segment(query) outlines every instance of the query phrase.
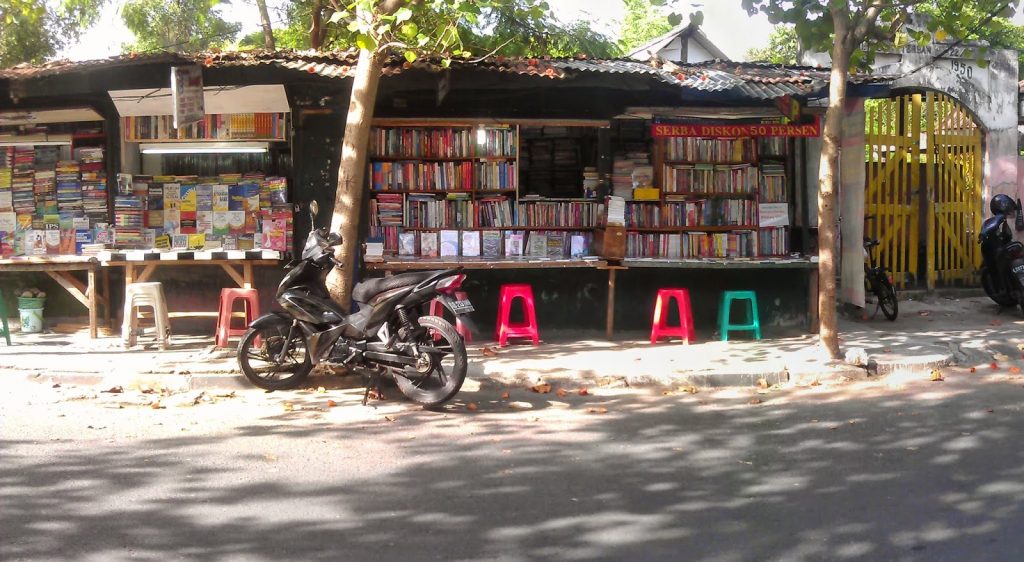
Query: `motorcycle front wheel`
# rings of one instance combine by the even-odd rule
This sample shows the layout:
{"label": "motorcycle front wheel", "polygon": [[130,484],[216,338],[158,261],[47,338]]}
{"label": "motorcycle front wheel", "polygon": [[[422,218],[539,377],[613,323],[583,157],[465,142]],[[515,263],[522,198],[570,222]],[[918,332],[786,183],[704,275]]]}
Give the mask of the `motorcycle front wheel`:
{"label": "motorcycle front wheel", "polygon": [[417,342],[405,342],[417,344],[419,351],[417,365],[394,370],[395,383],[403,394],[410,399],[426,407],[436,407],[448,401],[458,393],[465,379],[467,368],[467,356],[464,342],[462,338],[448,321],[436,316],[423,316],[418,319],[419,325],[426,329]]}
{"label": "motorcycle front wheel", "polygon": [[883,279],[879,281],[878,306],[889,321],[895,321],[898,315],[898,303],[894,287],[889,283],[887,279]]}
{"label": "motorcycle front wheel", "polygon": [[239,345],[237,356],[239,365],[246,378],[256,386],[268,390],[282,390],[295,388],[307,377],[312,368],[311,359],[304,334],[298,328],[294,329],[289,337],[290,325],[281,323],[248,330],[244,335]]}

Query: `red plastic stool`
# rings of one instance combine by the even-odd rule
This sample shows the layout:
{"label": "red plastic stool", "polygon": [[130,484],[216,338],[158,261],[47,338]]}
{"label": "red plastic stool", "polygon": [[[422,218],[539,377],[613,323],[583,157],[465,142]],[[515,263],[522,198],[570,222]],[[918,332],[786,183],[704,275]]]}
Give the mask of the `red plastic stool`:
{"label": "red plastic stool", "polygon": [[[472,333],[464,324],[458,316],[456,318],[455,327],[458,334],[463,337],[465,343],[472,343]],[[441,317],[443,318],[445,309],[440,300],[435,299],[430,302],[429,309],[429,315]],[[453,294],[456,300],[468,300],[467,294],[462,291],[457,291]]]}
{"label": "red plastic stool", "polygon": [[[684,343],[688,344],[696,340],[693,324],[691,304],[687,289],[664,289],[658,289],[652,323],[650,343],[655,344],[661,338],[674,337],[681,337]],[[675,299],[680,320],[680,326],[667,326],[670,299]]]}
{"label": "red plastic stool", "polygon": [[[531,338],[533,345],[539,345],[539,333],[536,319],[534,299],[531,286],[527,284],[505,284],[500,287],[498,318],[495,336],[500,347],[507,345],[508,338]],[[518,298],[522,300],[525,323],[510,323],[510,313],[513,301]]]}
{"label": "red plastic stool", "polygon": [[217,325],[215,335],[215,346],[220,347],[229,347],[229,338],[243,335],[248,328],[238,329],[232,329],[231,323],[235,301],[242,300],[245,305],[245,314],[246,326],[260,315],[258,290],[250,288],[224,288],[221,292]]}

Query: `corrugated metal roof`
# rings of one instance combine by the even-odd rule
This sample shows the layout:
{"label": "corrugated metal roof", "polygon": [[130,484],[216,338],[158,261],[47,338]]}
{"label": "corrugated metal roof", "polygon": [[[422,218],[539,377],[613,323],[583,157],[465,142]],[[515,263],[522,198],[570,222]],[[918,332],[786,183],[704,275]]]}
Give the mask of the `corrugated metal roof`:
{"label": "corrugated metal roof", "polygon": [[[562,59],[540,58],[511,58],[494,56],[475,61],[452,61],[452,69],[501,72],[554,79],[562,79],[586,73],[603,73],[650,78],[674,86],[698,91],[727,93],[735,97],[767,100],[786,95],[802,95],[818,91],[829,83],[829,69],[720,61],[692,64],[678,64],[664,61],[608,60],[590,59],[582,57]],[[147,64],[199,64],[209,67],[251,67],[266,65],[332,78],[346,78],[352,75],[359,55],[354,51],[317,52],[313,51],[276,51],[253,50],[227,52],[186,54],[164,53],[128,55],[88,61],[55,61],[39,65],[20,65],[0,71],[0,78],[17,81],[55,75],[77,73]],[[443,69],[440,59],[422,58],[412,63],[399,56],[391,56],[384,62],[384,75],[394,75],[409,69],[439,71]],[[882,83],[891,81],[892,77],[877,75],[852,75],[851,83]]]}

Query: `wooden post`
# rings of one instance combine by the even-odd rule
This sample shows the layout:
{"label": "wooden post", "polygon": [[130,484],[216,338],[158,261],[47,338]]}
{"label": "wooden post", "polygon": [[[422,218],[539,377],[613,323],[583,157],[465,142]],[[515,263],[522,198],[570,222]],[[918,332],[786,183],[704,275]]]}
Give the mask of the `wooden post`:
{"label": "wooden post", "polygon": [[105,297],[105,318],[108,328],[113,329],[112,296],[110,289],[110,282],[109,267],[103,267],[103,294]]}
{"label": "wooden post", "polygon": [[247,261],[243,263],[243,278],[244,282],[242,288],[252,288],[253,284],[253,267],[251,262]]}
{"label": "wooden post", "polygon": [[611,340],[613,337],[614,315],[615,294],[616,280],[616,274],[617,268],[612,267],[608,269],[608,290],[606,316],[606,339]]}
{"label": "wooden post", "polygon": [[134,281],[135,277],[135,265],[132,263],[126,263],[125,268],[125,285],[126,287]]}
{"label": "wooden post", "polygon": [[90,338],[95,339],[98,337],[97,322],[96,266],[92,266],[87,271],[87,295],[88,299]]}
{"label": "wooden post", "polygon": [[818,297],[819,287],[819,273],[817,268],[809,269],[808,286],[808,311],[809,333],[817,333],[819,329],[819,316],[818,309],[819,301]]}

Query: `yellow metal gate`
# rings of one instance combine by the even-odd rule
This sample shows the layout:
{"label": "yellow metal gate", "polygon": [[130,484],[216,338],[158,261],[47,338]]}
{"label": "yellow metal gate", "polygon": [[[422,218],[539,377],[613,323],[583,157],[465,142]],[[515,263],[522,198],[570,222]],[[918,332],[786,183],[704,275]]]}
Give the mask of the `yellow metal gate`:
{"label": "yellow metal gate", "polygon": [[[904,95],[882,100],[871,100],[866,105],[866,165],[865,216],[875,218],[866,223],[865,234],[881,240],[878,256],[901,288],[918,281],[921,273],[929,289],[937,284],[974,284],[980,257],[975,239],[982,220],[981,169],[981,131],[961,105],[951,98],[936,91]],[[920,238],[924,235],[925,262],[921,268]]]}

